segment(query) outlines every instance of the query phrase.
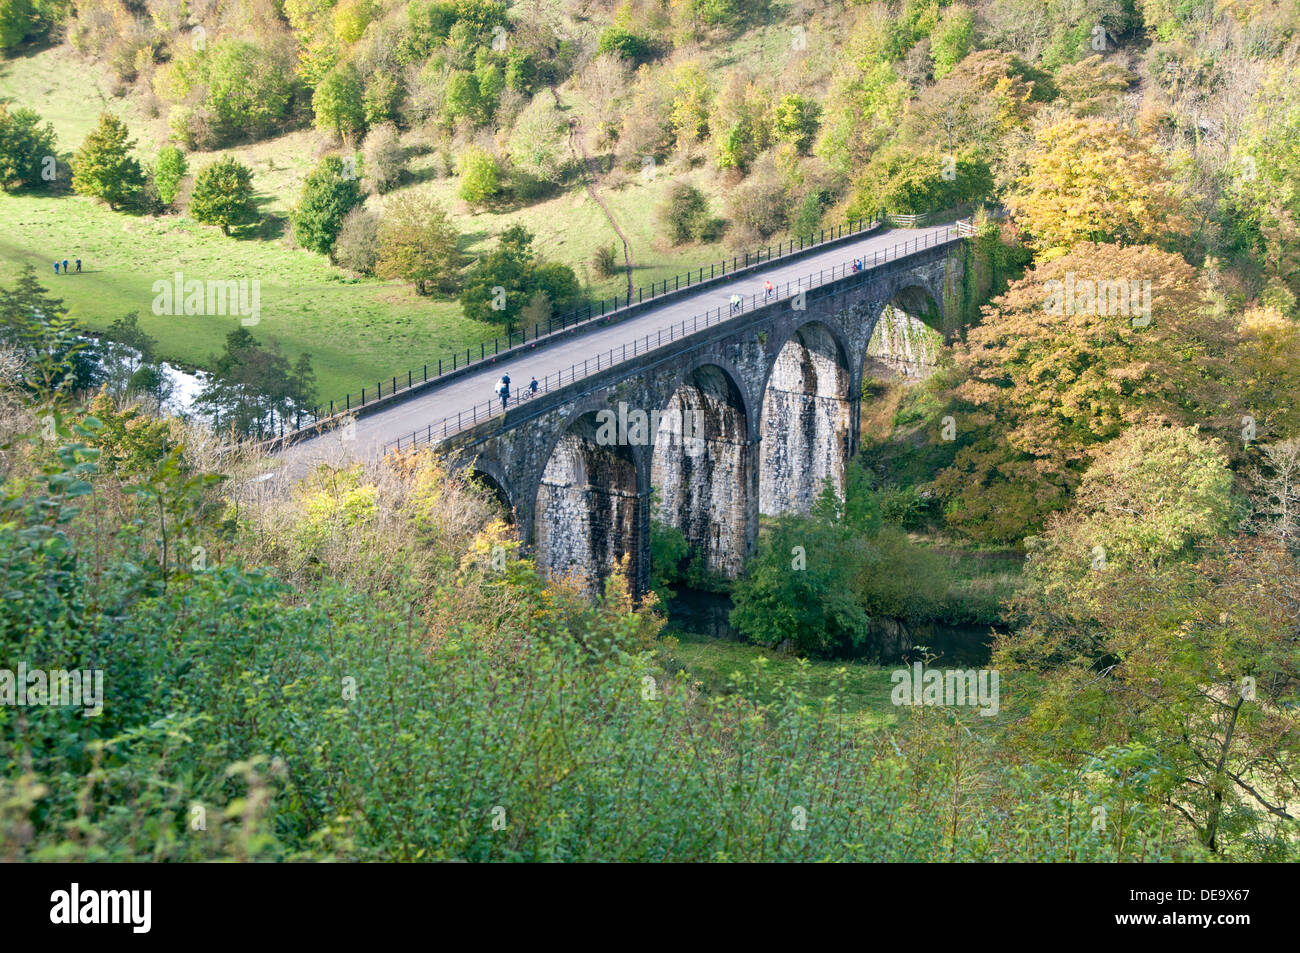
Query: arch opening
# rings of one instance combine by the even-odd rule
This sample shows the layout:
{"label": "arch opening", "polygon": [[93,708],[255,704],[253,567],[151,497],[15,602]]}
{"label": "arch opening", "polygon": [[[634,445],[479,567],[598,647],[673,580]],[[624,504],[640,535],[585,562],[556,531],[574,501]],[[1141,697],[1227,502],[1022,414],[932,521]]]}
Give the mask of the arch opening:
{"label": "arch opening", "polygon": [[515,515],[514,506],[506,489],[497,479],[484,470],[477,467],[472,467],[469,474],[469,481],[484,491],[492,502],[497,506],[500,517],[509,524],[515,524]]}
{"label": "arch opening", "polygon": [[681,530],[687,543],[688,560],[697,560],[707,572],[733,578],[740,573],[748,550],[750,531],[749,505],[751,472],[749,430],[744,398],[731,376],[717,365],[704,365],[691,372],[672,394],[660,416],[651,463],[651,485],[657,495],[651,518],[663,525]]}
{"label": "arch opening", "polygon": [[899,290],[883,308],[874,328],[866,351],[871,372],[878,374],[919,378],[928,377],[937,366],[940,352],[946,341],[942,313],[933,295],[921,285],[910,285]]}
{"label": "arch opening", "polygon": [[548,460],[538,488],[534,520],[535,553],[538,565],[549,578],[571,577],[591,596],[602,591],[605,580],[624,557],[629,557],[628,570],[634,585],[638,577],[640,550],[639,490],[636,460],[629,446],[599,441],[596,414],[588,413],[573,423],[557,441]]}
{"label": "arch opening", "polygon": [[820,323],[807,323],[800,328],[782,345],[765,386],[761,416],[762,456],[759,484],[759,510],[765,516],[791,511],[807,513],[827,481],[841,495],[851,436],[850,375],[846,356],[830,330]]}

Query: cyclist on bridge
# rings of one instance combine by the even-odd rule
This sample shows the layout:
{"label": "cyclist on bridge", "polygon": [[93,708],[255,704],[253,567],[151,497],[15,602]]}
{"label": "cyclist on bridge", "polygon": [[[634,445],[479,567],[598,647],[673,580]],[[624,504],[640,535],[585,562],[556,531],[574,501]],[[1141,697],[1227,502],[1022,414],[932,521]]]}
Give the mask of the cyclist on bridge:
{"label": "cyclist on bridge", "polygon": [[766,302],[775,292],[774,286],[770,279],[765,280],[763,287],[764,289],[764,298]]}

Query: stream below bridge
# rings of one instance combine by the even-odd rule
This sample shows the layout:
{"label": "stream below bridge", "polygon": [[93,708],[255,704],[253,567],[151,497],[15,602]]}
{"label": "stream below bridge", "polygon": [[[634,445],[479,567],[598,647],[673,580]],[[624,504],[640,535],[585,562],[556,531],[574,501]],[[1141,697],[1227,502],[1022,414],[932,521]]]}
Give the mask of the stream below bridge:
{"label": "stream below bridge", "polygon": [[[935,664],[962,667],[984,667],[990,662],[991,644],[995,627],[987,625],[957,625],[940,622],[905,624],[894,618],[873,622],[871,643],[848,655],[849,659],[880,664],[909,663],[927,654],[935,657]],[[669,606],[669,623],[671,628],[722,640],[747,641],[730,623],[728,617],[733,605],[730,595],[683,587],[679,587]],[[925,654],[918,650],[921,645],[927,648]]]}

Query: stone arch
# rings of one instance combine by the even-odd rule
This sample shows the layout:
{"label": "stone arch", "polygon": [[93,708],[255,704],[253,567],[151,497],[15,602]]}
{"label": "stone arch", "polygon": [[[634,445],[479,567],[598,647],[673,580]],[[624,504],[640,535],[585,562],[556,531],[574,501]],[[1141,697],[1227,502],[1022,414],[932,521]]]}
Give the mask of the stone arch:
{"label": "stone arch", "polygon": [[548,577],[574,576],[588,594],[597,594],[616,565],[626,557],[633,588],[641,584],[644,536],[642,467],[636,448],[625,443],[605,441],[595,409],[574,414],[551,444],[535,496],[532,527],[537,564]]}
{"label": "stone arch", "polygon": [[510,523],[515,523],[515,510],[508,491],[502,483],[486,470],[478,467],[471,467],[469,471],[469,479],[485,488],[499,506],[506,521]]}
{"label": "stone arch", "polygon": [[907,283],[896,289],[889,302],[889,306],[920,319],[934,330],[943,333],[943,317],[941,299],[924,283],[915,281]]}
{"label": "stone arch", "polygon": [[739,376],[720,361],[704,359],[691,366],[678,379],[662,407],[651,458],[650,485],[659,493],[653,519],[683,531],[692,557],[701,556],[706,569],[733,578],[739,574],[753,538],[754,467],[751,434],[751,410]]}
{"label": "stone arch", "polygon": [[502,467],[491,457],[481,454],[468,462],[466,467],[469,479],[483,486],[496,500],[501,506],[508,520],[513,523],[517,520],[516,501]]}
{"label": "stone arch", "polygon": [[867,348],[868,366],[872,372],[889,376],[926,377],[936,367],[940,350],[945,342],[945,325],[941,296],[936,296],[926,283],[914,280],[900,284],[882,307]]}
{"label": "stone arch", "polygon": [[852,387],[855,375],[839,330],[819,320],[809,320],[796,328],[781,345],[767,373],[761,409],[761,458],[759,478],[759,512],[770,515],[788,511],[807,512],[827,480],[842,494],[844,474],[852,441],[853,414]]}

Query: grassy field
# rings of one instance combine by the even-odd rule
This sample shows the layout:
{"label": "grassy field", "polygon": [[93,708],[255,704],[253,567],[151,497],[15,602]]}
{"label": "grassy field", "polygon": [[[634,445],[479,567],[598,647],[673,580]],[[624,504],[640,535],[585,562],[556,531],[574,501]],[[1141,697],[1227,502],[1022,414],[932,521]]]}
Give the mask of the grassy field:
{"label": "grassy field", "polygon": [[[81,197],[10,196],[0,199],[0,283],[9,283],[22,266],[31,262],[43,282],[68,305],[73,316],[89,329],[100,330],[125,313],[138,312],[142,327],[159,341],[160,358],[195,366],[206,366],[209,356],[220,351],[226,334],[240,325],[238,316],[159,316],[152,313],[153,283],[180,271],[187,279],[260,280],[261,322],[250,330],[261,339],[275,338],[291,358],[304,351],[311,352],[321,395],[327,399],[375,382],[428,356],[436,357],[493,335],[493,326],[464,320],[458,304],[419,298],[408,288],[393,282],[353,282],[319,256],[275,241],[235,240],[180,216],[153,218],[119,214]],[[56,277],[51,266],[55,258],[83,259],[83,273]]]}
{"label": "grassy field", "polygon": [[[110,212],[101,204],[78,196],[0,196],[0,284],[10,282],[22,266],[30,262],[86,328],[100,330],[125,313],[138,312],[143,328],[159,341],[159,357],[191,368],[207,366],[238,318],[153,315],[153,283],[181,271],[188,280],[260,280],[262,321],[252,331],[261,339],[275,338],[289,358],[311,352],[321,398],[330,399],[497,336],[497,327],[465,320],[457,302],[419,297],[402,283],[352,278],[320,256],[294,247],[287,219],[307,173],[329,146],[312,130],[300,130],[270,140],[188,157],[192,173],[227,152],[251,168],[265,220],[259,236],[227,237],[182,215],[152,217]],[[101,70],[66,47],[54,47],[0,63],[0,96],[34,108],[55,127],[61,153],[71,155],[106,108],[129,123],[139,160],[150,164],[168,134],[165,117],[136,91],[115,96],[115,85]],[[596,296],[610,297],[627,289],[623,274],[601,279],[589,265],[597,246],[615,244],[616,236],[605,215],[579,184],[535,204],[500,212],[475,211],[457,197],[458,179],[432,177],[431,158],[416,154],[411,162],[412,188],[428,189],[444,201],[463,236],[463,248],[470,256],[491,246],[502,229],[518,222],[534,232],[541,256],[571,265]],[[712,177],[696,171],[664,169],[650,182],[636,174],[616,176],[617,187],[601,186],[601,194],[632,245],[635,285],[645,285],[724,258],[724,244],[671,247],[659,237],[653,212],[674,180],[690,179],[711,195],[715,212],[721,212],[720,189]],[[82,258],[84,273],[54,280],[53,260]]]}
{"label": "grassy field", "polygon": [[[744,686],[752,679],[756,664],[762,666],[763,676],[755,700],[766,703],[800,679],[800,662],[796,657],[745,643],[718,639],[673,629],[667,633],[680,640],[671,655],[708,694],[723,694],[735,691],[733,676],[740,674]],[[890,702],[892,668],[859,663],[810,660],[806,662],[807,694],[813,699],[838,694],[856,724],[869,729],[886,727],[897,722],[900,710]],[[842,685],[838,672],[843,669]]]}
{"label": "grassy field", "polygon": [[[714,638],[671,627],[664,632],[679,641],[669,654],[708,695],[740,693],[761,703],[770,703],[796,686],[812,701],[836,695],[853,725],[866,731],[886,730],[908,716],[912,709],[894,705],[890,697],[895,685],[890,675],[903,665],[885,666],[838,660],[801,660],[795,656],[745,643]],[[1000,672],[998,714],[987,717],[976,707],[962,706],[947,708],[970,728],[994,728],[1026,713],[1025,704],[1035,687],[1032,677],[1018,672],[1011,678]],[[937,662],[939,669],[976,666],[947,666]],[[755,683],[755,672],[763,673]]]}

